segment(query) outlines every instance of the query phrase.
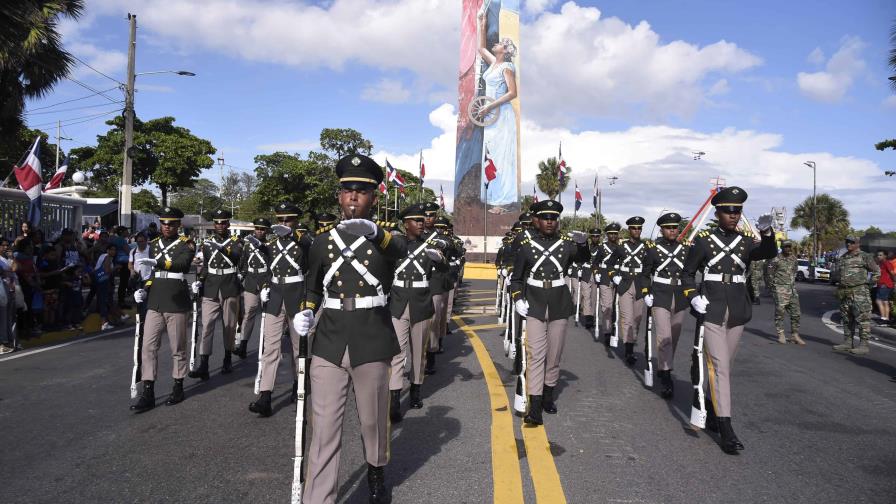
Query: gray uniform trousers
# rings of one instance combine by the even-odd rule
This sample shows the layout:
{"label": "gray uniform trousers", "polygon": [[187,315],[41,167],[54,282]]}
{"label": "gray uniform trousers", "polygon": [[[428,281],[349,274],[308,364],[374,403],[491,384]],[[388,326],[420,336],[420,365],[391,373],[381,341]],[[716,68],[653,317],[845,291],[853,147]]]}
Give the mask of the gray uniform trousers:
{"label": "gray uniform trousers", "polygon": [[[656,343],[658,348],[657,355],[659,370],[665,371],[673,369],[674,355],[681,332],[682,325],[687,310],[683,310],[675,313],[665,308],[657,307],[652,308],[653,325],[656,336]],[[673,299],[673,310],[675,309]]]}
{"label": "gray uniform trousers", "polygon": [[429,339],[429,351],[434,352],[438,350],[439,346],[439,339],[444,336],[447,325],[447,318],[446,313],[448,292],[440,294],[433,294],[432,299],[435,312],[430,324]]}
{"label": "gray uniform trousers", "polygon": [[308,455],[304,501],[311,504],[325,503],[330,504],[336,502],[343,420],[350,381],[354,392],[360,423],[366,461],[373,466],[382,467],[388,463],[389,455],[390,428],[388,416],[389,410],[389,385],[390,363],[387,359],[351,367],[347,348],[340,365],[336,365],[316,356],[312,357],[310,367],[312,432]]}
{"label": "gray uniform trousers", "polygon": [[724,417],[731,417],[731,409],[730,375],[733,362],[744,328],[742,325],[729,328],[725,325],[728,318],[727,310],[721,325],[704,322],[704,351],[707,357],[706,361],[708,372],[708,385],[711,399],[717,416]]}
{"label": "gray uniform trousers", "polygon": [[391,364],[391,375],[389,385],[390,390],[402,390],[406,363],[410,360],[410,383],[419,385],[423,383],[423,362],[425,355],[429,326],[432,319],[425,320],[412,324],[410,314],[410,302],[399,320],[392,317],[392,321],[402,352],[393,357]]}
{"label": "gray uniform trousers", "polygon": [[600,308],[600,329],[601,333],[606,334],[613,332],[613,312],[615,300],[615,287],[601,285],[599,286]]}
{"label": "gray uniform trousers", "polygon": [[645,302],[643,298],[635,300],[635,286],[633,281],[627,291],[619,295],[619,312],[620,333],[625,343],[634,343],[642,320],[645,314]]}
{"label": "gray uniform trousers", "polygon": [[526,339],[527,353],[527,367],[526,372],[527,394],[532,395],[542,395],[544,385],[555,387],[559,379],[560,369],[560,361],[565,343],[565,339],[568,322],[567,318],[551,321],[544,321],[531,317],[527,317]]}
{"label": "gray uniform trousers", "polygon": [[292,357],[291,361],[294,379],[297,375],[298,351],[300,338],[288,316],[284,302],[281,306],[279,315],[265,314],[264,334],[260,337],[264,337],[261,361],[261,376],[260,391],[272,391],[274,386],[278,368],[281,359],[284,325],[288,327],[292,349]]}
{"label": "gray uniform trousers", "polygon": [[592,277],[592,280],[587,282],[581,280],[581,297],[580,314],[584,316],[591,316],[595,315],[595,298],[593,297],[595,292],[595,284]]}
{"label": "gray uniform trousers", "polygon": [[261,302],[259,294],[254,294],[245,290],[242,294],[242,300],[244,313],[242,321],[240,325],[241,328],[240,341],[249,341],[254,333],[256,318],[259,314],[261,310]]}
{"label": "gray uniform trousers", "polygon": [[183,379],[188,373],[187,328],[188,313],[163,313],[153,310],[148,310],[145,317],[143,343],[141,355],[141,378],[145,381],[155,381],[157,374],[157,356],[161,343],[162,332],[167,332],[173,362],[172,377],[176,379]]}
{"label": "gray uniform trousers", "polygon": [[202,322],[203,326],[200,347],[200,355],[211,355],[213,350],[213,341],[214,331],[217,319],[221,316],[223,323],[223,337],[225,350],[233,350],[239,313],[239,298],[235,296],[224,298],[219,295],[215,298],[202,297]]}
{"label": "gray uniform trousers", "polygon": [[445,327],[443,331],[443,335],[447,333],[447,325],[452,315],[454,305],[454,301],[457,289],[457,287],[453,287],[448,293],[445,310],[446,316],[444,322]]}

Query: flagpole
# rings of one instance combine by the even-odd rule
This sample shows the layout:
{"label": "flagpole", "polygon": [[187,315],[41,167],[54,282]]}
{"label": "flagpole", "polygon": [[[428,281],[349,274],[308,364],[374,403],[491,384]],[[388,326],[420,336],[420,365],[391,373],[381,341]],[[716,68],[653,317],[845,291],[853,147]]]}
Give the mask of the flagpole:
{"label": "flagpole", "polygon": [[488,202],[488,194],[489,184],[487,181],[485,184],[485,190],[484,213],[484,221],[483,219],[484,227],[484,235],[483,233],[484,243],[483,262],[487,264],[488,260],[487,253],[487,224]]}

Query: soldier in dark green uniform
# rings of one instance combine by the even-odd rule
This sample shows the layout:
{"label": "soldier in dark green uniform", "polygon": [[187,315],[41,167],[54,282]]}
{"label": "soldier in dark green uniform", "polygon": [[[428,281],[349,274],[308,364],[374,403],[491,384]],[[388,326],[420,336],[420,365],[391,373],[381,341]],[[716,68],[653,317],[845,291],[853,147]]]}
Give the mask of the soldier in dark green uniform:
{"label": "soldier in dark green uniform", "polygon": [[753,305],[760,305],[761,287],[765,277],[766,261],[762,260],[763,261],[755,261],[750,264],[748,279],[750,288],[749,292],[752,300]]}
{"label": "soldier in dark green uniform", "polygon": [[688,303],[684,295],[681,274],[689,246],[678,241],[681,216],[676,213],[666,213],[656,221],[661,230],[661,236],[654,242],[648,242],[642,275],[650,287],[650,293],[644,297],[645,303],[651,311],[658,349],[657,357],[661,387],[660,395],[666,399],[672,398],[674,393],[672,374],[674,357]]}
{"label": "soldier in dark green uniform", "polygon": [[317,233],[323,228],[331,227],[337,223],[338,218],[335,214],[328,212],[320,212],[315,215],[315,224],[316,222],[315,231]]}
{"label": "soldier in dark green uniform", "polygon": [[237,237],[229,233],[231,213],[223,209],[217,209],[212,216],[216,233],[200,245],[203,262],[197,281],[192,284],[193,295],[201,295],[202,329],[200,348],[200,363],[198,368],[190,371],[189,376],[193,378],[200,378],[204,381],[209,379],[208,363],[213,347],[213,339],[216,320],[220,317],[222,321],[222,332],[224,343],[224,357],[221,374],[228,374],[232,372],[232,352],[235,347],[235,338],[239,315],[239,307],[240,285],[237,266],[242,252],[242,245]]}
{"label": "soldier in dark green uniform", "polygon": [[155,407],[154,383],[157,372],[157,355],[163,333],[167,333],[172,355],[174,387],[165,404],[174,405],[184,401],[183,380],[188,370],[187,339],[187,320],[190,309],[190,289],[184,278],[190,267],[194,255],[187,243],[187,238],[177,235],[184,212],[174,207],[166,207],[158,213],[161,223],[161,235],[150,243],[150,257],[136,260],[135,266],[151,265],[153,269],[151,278],[146,283],[145,288],[135,291],[134,298],[137,303],[147,302],[147,309],[141,360],[142,393],[130,410],[140,413]]}
{"label": "soldier in dark green uniform", "polygon": [[529,233],[531,237],[523,240],[517,253],[511,278],[511,294],[515,310],[521,316],[526,318],[527,327],[526,340],[527,363],[526,376],[526,392],[529,396],[528,410],[524,418],[525,423],[539,425],[543,423],[542,411],[552,414],[558,412],[553,397],[554,388],[559,380],[561,359],[569,317],[573,315],[575,308],[564,278],[566,270],[574,262],[587,261],[588,255],[585,233],[573,230],[571,238],[559,234],[559,220],[563,207],[558,201],[544,200],[532,205],[534,232]]}
{"label": "soldier in dark green uniform", "polygon": [[[719,191],[711,200],[719,223],[716,229],[699,232],[687,255],[682,275],[685,295],[696,312],[703,315],[705,351],[707,358],[710,398],[706,426],[712,431],[718,430],[721,437],[721,448],[725,453],[734,454],[743,449],[743,445],[734,433],[731,423],[732,404],[730,385],[732,363],[745,325],[752,317],[752,307],[746,284],[750,261],[775,258],[777,249],[771,227],[771,215],[763,215],[756,224],[762,235],[761,242],[755,242],[752,237],[737,231],[747,193],[739,187],[728,187]],[[704,275],[702,285],[698,288],[695,277],[699,271]]]}
{"label": "soldier in dark green uniform", "polygon": [[341,187],[338,195],[343,221],[332,229],[323,228],[310,249],[310,264],[305,308],[292,321],[298,333],[307,334],[314,322],[314,309],[322,310],[311,349],[310,378],[313,434],[310,444],[304,500],[309,503],[336,502],[343,419],[350,387],[354,389],[365,453],[370,503],[387,502],[383,471],[389,457],[389,385],[391,361],[400,351],[387,302],[397,262],[407,256],[406,241],[396,238],[369,219],[377,198],[376,189],[383,178],[383,169],[368,157],[356,153],[338,160],[336,171]]}
{"label": "soldier in dark green uniform", "polygon": [[610,340],[614,330],[614,322],[613,318],[615,301],[615,285],[611,280],[609,273],[609,260],[619,246],[619,234],[621,227],[618,223],[611,223],[605,227],[604,232],[607,240],[600,245],[600,251],[591,254],[592,268],[596,275],[595,279],[597,285],[601,327],[599,329],[605,337],[604,342],[606,346],[610,345]]}
{"label": "soldier in dark green uniform", "polygon": [[594,271],[593,266],[596,256],[600,254],[601,250],[601,237],[602,233],[600,228],[595,227],[589,230],[589,258],[581,265],[581,311],[583,318],[583,325],[590,331],[594,329],[595,321],[595,314],[597,299],[597,273]]}
{"label": "soldier in dark green uniform", "polygon": [[268,267],[269,255],[267,244],[267,235],[271,226],[270,220],[263,218],[253,220],[254,231],[244,241],[244,245],[238,269],[242,277],[242,297],[244,312],[244,317],[241,324],[241,338],[238,349],[233,352],[241,358],[246,358],[248,344],[254,332],[256,319],[260,312],[261,306],[260,292],[263,286],[269,284],[270,272]]}
{"label": "soldier in dark green uniform", "polygon": [[[435,374],[435,355],[441,350],[443,321],[446,315],[449,286],[449,264],[441,264],[436,266],[430,278],[430,291],[434,308],[434,315],[430,324],[427,355],[426,359],[425,374]],[[432,202],[424,203],[424,236],[427,241],[431,241],[439,237],[440,232],[436,225],[439,220],[438,214],[439,206]]]}
{"label": "soldier in dark green uniform", "polygon": [[791,338],[794,343],[801,345],[807,344],[799,335],[800,313],[800,304],[795,282],[798,265],[797,259],[793,251],[793,243],[789,241],[784,241],[781,246],[781,253],[768,263],[771,290],[775,301],[775,316],[774,320],[779,344],[787,344],[784,319],[789,315],[791,328]]}
{"label": "soldier in dark green uniform", "polygon": [[[855,355],[866,355],[869,351],[868,340],[871,334],[870,325],[872,306],[870,295],[870,288],[876,284],[880,276],[880,267],[875,262],[873,256],[860,250],[858,238],[854,236],[848,236],[845,240],[847,252],[842,255],[839,262],[841,274],[841,278],[837,288],[837,296],[839,301],[845,340],[840,344],[832,346],[835,351],[848,351]],[[853,336],[857,330],[860,341],[859,346],[853,348]]]}
{"label": "soldier in dark green uniform", "polygon": [[644,217],[636,216],[629,218],[626,222],[630,237],[617,247],[607,262],[609,278],[616,287],[619,298],[619,315],[620,333],[624,339],[625,359],[627,365],[632,366],[637,362],[633,351],[635,342],[645,311],[644,297],[648,291],[648,282],[642,275],[644,258],[646,254],[646,242],[641,240],[641,233],[644,221]]}

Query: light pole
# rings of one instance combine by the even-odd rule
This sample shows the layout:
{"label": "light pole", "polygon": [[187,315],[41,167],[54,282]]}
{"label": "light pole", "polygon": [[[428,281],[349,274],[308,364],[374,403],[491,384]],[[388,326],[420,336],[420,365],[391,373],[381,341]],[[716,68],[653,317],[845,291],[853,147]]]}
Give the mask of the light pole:
{"label": "light pole", "polygon": [[814,280],[814,269],[818,255],[818,242],[817,219],[816,180],[816,163],[813,161],[807,161],[803,163],[812,169],[813,173],[813,197],[812,201],[813,209],[812,207],[813,229],[813,256],[810,262],[810,275]]}
{"label": "light pole", "polygon": [[225,165],[223,155],[222,153],[217,159],[219,165],[220,177],[219,193],[219,197],[223,199],[224,178],[223,169]]}

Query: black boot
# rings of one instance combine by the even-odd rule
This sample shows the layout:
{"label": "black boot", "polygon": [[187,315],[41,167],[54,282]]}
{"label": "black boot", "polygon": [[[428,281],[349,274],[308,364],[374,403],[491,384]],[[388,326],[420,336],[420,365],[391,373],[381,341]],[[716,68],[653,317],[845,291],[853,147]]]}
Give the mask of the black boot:
{"label": "black boot", "polygon": [[758,295],[757,294],[754,298],[753,296],[752,303],[754,305],[760,305],[760,299]]}
{"label": "black boot", "polygon": [[671,375],[671,370],[667,370],[663,371],[660,371],[660,379],[662,387],[660,394],[662,398],[667,399],[671,399],[674,394],[674,384]]}
{"label": "black boot", "polygon": [[443,338],[441,337],[439,337],[437,354],[441,354],[444,353],[443,344]]}
{"label": "black boot", "polygon": [[631,367],[635,365],[637,359],[634,354],[633,350],[634,346],[634,343],[624,343],[625,351],[625,361],[627,366]]}
{"label": "black boot", "polygon": [[424,371],[424,375],[431,375],[435,374],[435,352],[427,352],[426,357],[426,361]]}
{"label": "black boot", "polygon": [[183,389],[183,379],[175,379],[171,394],[167,400],[165,404],[169,406],[175,405],[181,402],[185,399],[185,395]]}
{"label": "black boot", "polygon": [[232,373],[232,352],[228,350],[225,350],[225,354],[222,366],[221,374],[228,374]]}
{"label": "black boot", "polygon": [[190,371],[187,375],[191,378],[199,378],[203,381],[207,381],[209,378],[208,366],[209,356],[207,355],[200,355],[200,364],[198,368],[194,371]]}
{"label": "black boot", "polygon": [[136,403],[130,406],[130,410],[140,413],[147,411],[155,407],[154,385],[154,381],[143,381],[143,389],[141,394]]}
{"label": "black boot", "polygon": [[735,434],[731,425],[731,421],[730,417],[718,417],[718,423],[721,442],[721,447],[724,452],[731,455],[735,454],[739,451],[744,449],[744,447]]}
{"label": "black boot", "polygon": [[247,347],[249,341],[245,340],[240,341],[237,349],[233,351],[233,354],[236,355],[242,359],[245,359],[247,356]]}
{"label": "black boot", "polygon": [[384,467],[376,467],[368,464],[367,475],[369,494],[369,502],[372,504],[387,504],[389,500],[386,492],[384,480]]}
{"label": "black boot", "polygon": [[711,400],[707,397],[705,398],[705,402],[707,413],[706,425],[706,429],[712,432],[719,433],[719,423]]}
{"label": "black boot", "polygon": [[610,345],[610,340],[612,336],[612,334],[610,333],[605,333],[604,336],[604,342],[605,346],[609,347]]}
{"label": "black boot", "polygon": [[397,423],[401,422],[403,418],[402,415],[400,403],[400,397],[401,389],[397,390],[390,390],[390,409],[389,413],[390,417],[390,421],[393,423]]}
{"label": "black boot", "polygon": [[423,407],[423,404],[420,393],[420,389],[421,385],[417,384],[411,384],[410,388],[409,397],[409,406],[415,409],[419,409]]}
{"label": "black boot", "polygon": [[542,396],[529,396],[528,412],[524,418],[524,422],[527,424],[536,425],[543,425],[542,411],[543,409],[542,400]]}
{"label": "black boot", "polygon": [[296,403],[298,399],[298,382],[299,381],[295,380],[292,387],[292,392],[290,400],[291,403]]}
{"label": "black boot", "polygon": [[249,405],[249,410],[254,413],[258,414],[262,417],[269,417],[272,415],[271,396],[271,391],[261,391],[258,399]]}
{"label": "black boot", "polygon": [[553,395],[554,387],[545,385],[543,388],[542,404],[542,408],[545,413],[554,414],[558,411],[554,402]]}

